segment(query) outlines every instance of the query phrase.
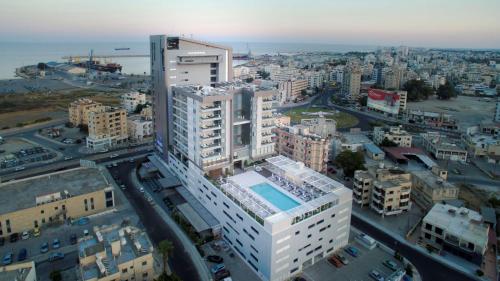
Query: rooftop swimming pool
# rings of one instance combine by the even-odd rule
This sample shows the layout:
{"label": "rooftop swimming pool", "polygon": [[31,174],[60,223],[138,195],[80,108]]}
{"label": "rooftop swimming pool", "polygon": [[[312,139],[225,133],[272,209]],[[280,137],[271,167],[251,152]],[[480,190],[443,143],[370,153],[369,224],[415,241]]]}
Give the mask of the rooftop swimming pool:
{"label": "rooftop swimming pool", "polygon": [[251,186],[250,189],[252,190],[276,207],[283,211],[289,210],[300,205],[301,204],[291,198],[274,187],[268,183],[264,182],[256,185]]}

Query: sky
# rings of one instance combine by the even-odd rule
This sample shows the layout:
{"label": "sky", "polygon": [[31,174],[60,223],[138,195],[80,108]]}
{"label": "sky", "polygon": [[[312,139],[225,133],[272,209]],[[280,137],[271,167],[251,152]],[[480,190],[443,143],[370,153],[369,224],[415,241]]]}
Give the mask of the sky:
{"label": "sky", "polygon": [[69,41],[73,42],[86,41],[148,41],[148,35],[155,34],[185,35],[200,39],[221,42],[280,42],[391,46],[406,45],[410,46],[460,48],[500,48],[500,0],[306,0],[119,0],[0,0],[0,41]]}

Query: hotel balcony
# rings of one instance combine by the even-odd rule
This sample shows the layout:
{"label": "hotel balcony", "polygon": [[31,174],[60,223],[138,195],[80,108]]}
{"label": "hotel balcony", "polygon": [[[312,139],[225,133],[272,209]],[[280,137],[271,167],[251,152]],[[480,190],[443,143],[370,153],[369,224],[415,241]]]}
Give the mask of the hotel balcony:
{"label": "hotel balcony", "polygon": [[211,133],[213,134],[209,134],[200,136],[201,140],[204,142],[210,141],[214,140],[219,139],[221,138],[221,134],[219,133],[215,134],[217,133]]}
{"label": "hotel balcony", "polygon": [[361,196],[362,194],[362,189],[357,189],[359,188],[354,187],[352,190],[355,195]]}
{"label": "hotel balcony", "polygon": [[384,201],[381,201],[384,199],[381,197],[376,196],[372,196],[372,201],[380,204]]}
{"label": "hotel balcony", "polygon": [[203,132],[206,132],[215,130],[220,129],[222,128],[221,124],[213,123],[215,124],[203,125],[200,127]]}
{"label": "hotel balcony", "polygon": [[384,212],[384,208],[378,205],[379,204],[372,204],[374,203],[370,204],[370,206],[373,210],[379,214],[383,214]]}
{"label": "hotel balcony", "polygon": [[211,151],[218,148],[221,148],[221,144],[219,143],[212,143],[208,144],[204,144],[200,145],[202,154],[206,152]]}
{"label": "hotel balcony", "polygon": [[219,110],[223,109],[222,108],[221,105],[214,105],[212,106],[201,106],[201,110],[203,113],[208,112]]}
{"label": "hotel balcony", "polygon": [[401,203],[410,201],[410,197],[409,196],[405,198],[400,198],[400,201]]}
{"label": "hotel balcony", "polygon": [[200,117],[202,121],[212,121],[221,120],[221,116],[219,115],[214,114],[210,115],[203,115]]}
{"label": "hotel balcony", "polygon": [[376,187],[375,186],[372,190],[373,194],[378,195],[376,196],[384,197],[385,195],[381,189]]}

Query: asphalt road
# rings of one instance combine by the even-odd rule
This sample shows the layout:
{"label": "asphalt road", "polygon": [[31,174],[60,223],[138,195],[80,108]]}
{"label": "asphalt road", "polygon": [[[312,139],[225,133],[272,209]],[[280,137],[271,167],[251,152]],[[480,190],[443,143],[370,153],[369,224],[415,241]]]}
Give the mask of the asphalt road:
{"label": "asphalt road", "polygon": [[201,280],[197,273],[197,271],[186,251],[184,251],[181,243],[161,217],[145,199],[144,195],[134,188],[130,178],[130,174],[136,163],[129,163],[128,161],[118,165],[117,167],[110,168],[111,175],[117,175],[122,182],[127,187],[123,192],[135,210],[144,226],[150,238],[156,246],[163,240],[168,240],[172,241],[174,247],[173,254],[170,256],[169,263],[170,268],[183,280]]}
{"label": "asphalt road", "polygon": [[49,276],[52,271],[56,270],[63,271],[75,267],[78,263],[78,255],[77,251],[74,251],[65,255],[64,259],[51,262],[50,261],[46,261],[36,264],[36,269],[38,280],[43,281],[47,281],[51,280]]}
{"label": "asphalt road", "polygon": [[351,224],[355,227],[378,241],[395,250],[399,251],[402,255],[413,263],[421,275],[423,281],[467,281],[475,280],[466,275],[451,268],[429,257],[425,254],[407,245],[399,243],[396,239],[384,232],[372,226],[354,215],[352,215]]}

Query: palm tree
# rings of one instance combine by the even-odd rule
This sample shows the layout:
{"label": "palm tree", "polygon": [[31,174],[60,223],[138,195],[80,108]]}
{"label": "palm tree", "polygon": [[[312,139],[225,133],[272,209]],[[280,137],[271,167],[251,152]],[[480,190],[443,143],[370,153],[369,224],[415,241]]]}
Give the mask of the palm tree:
{"label": "palm tree", "polygon": [[168,261],[168,257],[172,252],[174,248],[174,247],[171,241],[165,240],[164,240],[159,243],[159,250],[163,260],[163,273],[166,274],[167,265]]}

